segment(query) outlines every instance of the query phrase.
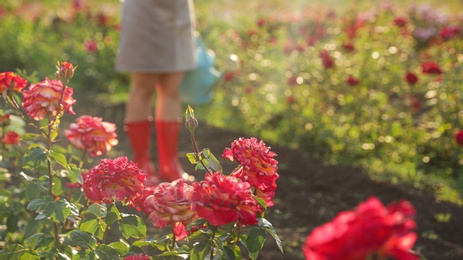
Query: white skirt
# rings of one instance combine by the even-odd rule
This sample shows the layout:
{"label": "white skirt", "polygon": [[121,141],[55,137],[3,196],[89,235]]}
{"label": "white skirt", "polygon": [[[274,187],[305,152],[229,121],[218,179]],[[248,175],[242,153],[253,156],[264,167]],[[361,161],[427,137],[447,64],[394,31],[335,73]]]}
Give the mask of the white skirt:
{"label": "white skirt", "polygon": [[192,0],[126,0],[122,4],[120,40],[119,47],[116,59],[116,70],[127,72],[175,72],[191,70],[195,67],[195,42],[194,38],[195,22],[194,8]]}

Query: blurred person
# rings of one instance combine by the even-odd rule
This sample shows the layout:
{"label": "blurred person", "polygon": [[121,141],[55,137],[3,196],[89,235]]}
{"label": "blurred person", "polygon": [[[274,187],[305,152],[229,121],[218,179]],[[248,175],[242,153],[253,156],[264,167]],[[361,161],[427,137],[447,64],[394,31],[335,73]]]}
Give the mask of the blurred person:
{"label": "blurred person", "polygon": [[[180,87],[185,72],[195,67],[194,35],[195,25],[194,5],[192,0],[124,0],[122,4],[120,40],[116,63],[116,70],[131,73],[131,84],[129,96],[126,106],[124,122],[124,129],[129,139],[134,156],[133,161],[138,164],[139,168],[147,173],[148,177],[147,185],[155,185],[162,181],[171,181],[181,178],[187,179],[191,178],[183,169],[178,160],[178,141],[180,129],[181,115]],[[156,98],[154,108],[154,123],[156,135],[158,158],[158,170],[155,169],[150,153],[152,128],[153,124],[152,102],[154,94]]]}

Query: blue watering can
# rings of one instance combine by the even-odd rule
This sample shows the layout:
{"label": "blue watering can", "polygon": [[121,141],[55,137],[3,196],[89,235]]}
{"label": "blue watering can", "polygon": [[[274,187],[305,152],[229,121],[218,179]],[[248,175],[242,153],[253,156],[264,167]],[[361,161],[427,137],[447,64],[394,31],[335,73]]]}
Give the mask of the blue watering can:
{"label": "blue watering can", "polygon": [[215,58],[206,48],[202,40],[199,35],[196,35],[196,53],[197,57],[196,64],[196,68],[185,73],[184,78],[181,85],[180,94],[181,101],[184,103],[193,104],[203,104],[212,101],[212,88],[223,78],[223,73],[218,71],[214,68]]}

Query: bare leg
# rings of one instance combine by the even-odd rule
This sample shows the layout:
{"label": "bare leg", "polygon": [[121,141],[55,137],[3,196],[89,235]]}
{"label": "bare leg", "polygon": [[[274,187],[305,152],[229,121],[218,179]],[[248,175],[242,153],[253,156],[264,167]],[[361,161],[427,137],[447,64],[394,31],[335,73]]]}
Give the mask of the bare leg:
{"label": "bare leg", "polygon": [[125,122],[135,122],[148,120],[151,116],[152,99],[154,94],[155,88],[159,79],[159,75],[157,74],[137,73],[133,73],[132,77],[132,85],[129,96],[129,99],[126,105]]}
{"label": "bare leg", "polygon": [[160,84],[156,85],[157,96],[155,110],[155,115],[156,121],[176,121],[180,119],[180,85],[182,81],[184,73],[180,72],[178,73],[174,73],[164,74],[160,75]]}

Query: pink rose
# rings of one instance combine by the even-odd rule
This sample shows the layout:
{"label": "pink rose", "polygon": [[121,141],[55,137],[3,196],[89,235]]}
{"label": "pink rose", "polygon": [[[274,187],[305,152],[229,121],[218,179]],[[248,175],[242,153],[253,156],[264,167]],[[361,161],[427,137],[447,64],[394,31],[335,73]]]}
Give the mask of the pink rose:
{"label": "pink rose", "polygon": [[108,153],[112,148],[114,146],[118,144],[115,124],[102,121],[101,118],[84,115],[76,119],[76,123],[71,123],[68,129],[63,131],[72,145],[78,149],[87,151],[92,156],[99,156]]}
{"label": "pink rose", "polygon": [[[60,80],[49,80],[48,78],[37,84],[32,84],[28,89],[23,91],[24,98],[22,106],[33,119],[37,120],[41,120],[45,118],[47,114],[51,116],[57,116],[59,112],[61,105],[65,111],[70,114],[75,114],[73,110],[72,106],[76,101],[72,98],[73,90],[71,87],[64,86]],[[62,92],[64,87],[64,93]]]}

